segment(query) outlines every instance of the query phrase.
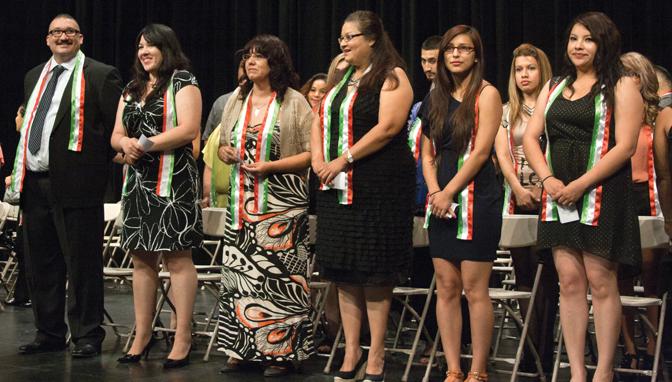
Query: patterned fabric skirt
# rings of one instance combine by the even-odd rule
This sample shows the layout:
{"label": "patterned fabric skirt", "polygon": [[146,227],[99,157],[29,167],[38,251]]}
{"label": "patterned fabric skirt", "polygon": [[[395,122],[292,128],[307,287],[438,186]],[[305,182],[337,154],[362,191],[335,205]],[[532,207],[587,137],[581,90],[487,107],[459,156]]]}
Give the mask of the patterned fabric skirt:
{"label": "patterned fabric skirt", "polygon": [[[219,306],[219,322],[218,349],[235,358],[251,361],[277,361],[304,360],[314,353],[313,330],[310,315],[312,309],[307,281],[308,246],[307,189],[302,178],[294,174],[273,174],[269,178],[268,210],[264,213],[252,213],[254,198],[253,192],[246,181],[243,225],[240,230],[227,229],[223,257],[223,267]],[[227,212],[227,225],[231,227],[231,215]]]}

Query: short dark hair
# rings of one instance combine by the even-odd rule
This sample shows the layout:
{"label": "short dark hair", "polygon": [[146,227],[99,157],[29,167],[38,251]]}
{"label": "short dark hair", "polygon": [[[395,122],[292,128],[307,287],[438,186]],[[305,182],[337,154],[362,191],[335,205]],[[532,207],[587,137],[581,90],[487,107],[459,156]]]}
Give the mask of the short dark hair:
{"label": "short dark hair", "polygon": [[[285,42],[276,36],[268,34],[261,34],[248,41],[243,50],[244,54],[253,51],[262,55],[267,58],[270,71],[269,78],[271,89],[276,92],[279,102],[283,99],[287,88],[298,88],[299,77],[294,69],[289,49]],[[245,73],[246,82],[241,87],[240,97],[243,99],[248,95],[252,88],[253,84],[247,77],[247,73]]]}
{"label": "short dark hair", "polygon": [[[149,24],[142,29],[138,34],[135,41],[136,51],[142,37],[143,37],[149,45],[154,46],[160,50],[162,55],[162,61],[157,73],[158,77],[156,85],[154,89],[148,96],[148,98],[154,94],[159,94],[165,91],[172,75],[175,70],[191,70],[190,61],[183,52],[178,39],[173,29],[163,24]],[[133,99],[141,99],[149,79],[149,75],[144,69],[136,53],[132,69],[132,80],[128,88],[128,92]]]}
{"label": "short dark hair", "polygon": [[75,17],[70,14],[66,13],[59,13],[51,19],[50,24],[55,20],[61,18],[73,20],[79,27],[81,30],[81,27],[78,22],[75,18]]}
{"label": "short dark hair", "polygon": [[437,35],[433,35],[424,40],[421,46],[422,51],[423,50],[438,50],[440,46],[442,38],[442,36]]}

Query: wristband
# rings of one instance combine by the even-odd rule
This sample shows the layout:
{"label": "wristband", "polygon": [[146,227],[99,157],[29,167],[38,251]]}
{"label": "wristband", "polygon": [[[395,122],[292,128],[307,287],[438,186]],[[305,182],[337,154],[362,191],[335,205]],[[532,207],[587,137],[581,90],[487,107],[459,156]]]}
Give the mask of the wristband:
{"label": "wristband", "polygon": [[549,175],[543,178],[541,181],[542,189],[544,186],[544,182],[548,179],[552,177],[554,177],[554,175],[550,174],[552,175]]}

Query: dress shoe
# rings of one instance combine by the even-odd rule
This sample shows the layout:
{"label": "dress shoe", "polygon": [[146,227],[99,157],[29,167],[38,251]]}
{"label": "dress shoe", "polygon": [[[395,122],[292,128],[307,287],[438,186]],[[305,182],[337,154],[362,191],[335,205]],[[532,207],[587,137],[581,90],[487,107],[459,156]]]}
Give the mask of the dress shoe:
{"label": "dress shoe", "polygon": [[283,362],[272,362],[267,365],[264,370],[263,375],[265,377],[278,377],[285,376],[292,373],[296,370],[293,363],[289,361]]}
{"label": "dress shoe", "polygon": [[100,355],[101,351],[100,345],[89,343],[77,343],[74,348],[71,352],[72,358],[88,358]]}
{"label": "dress shoe", "polygon": [[167,358],[163,364],[163,368],[166,369],[170,369],[181,368],[186,366],[190,364],[190,359],[191,347],[189,351],[187,354],[184,358],[175,360],[173,359]]}
{"label": "dress shoe", "polygon": [[126,364],[137,363],[144,357],[145,361],[146,360],[151,349],[155,342],[155,338],[152,336],[141,353],[139,354],[132,354],[128,353],[121,357],[117,359],[117,363]]}
{"label": "dress shoe", "polygon": [[366,370],[368,356],[366,352],[362,351],[359,359],[354,369],[349,371],[338,371],[334,373],[334,382],[352,382],[359,381],[365,374],[365,368]]}
{"label": "dress shoe", "polygon": [[12,298],[6,301],[6,305],[23,308],[28,308],[32,306],[32,304],[31,300],[17,300],[16,298]]}
{"label": "dress shoe", "polygon": [[48,341],[35,339],[32,343],[25,344],[19,347],[19,354],[26,355],[41,353],[61,351],[67,348],[68,344],[64,341]]}

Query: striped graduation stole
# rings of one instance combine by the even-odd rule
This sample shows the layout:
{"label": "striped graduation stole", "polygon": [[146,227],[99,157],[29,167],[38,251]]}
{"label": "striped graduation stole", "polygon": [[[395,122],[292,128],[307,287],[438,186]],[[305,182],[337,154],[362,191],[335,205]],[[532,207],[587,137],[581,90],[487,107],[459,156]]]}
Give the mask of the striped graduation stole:
{"label": "striped graduation stole", "polygon": [[[473,221],[474,199],[475,180],[473,178],[468,184],[458,195],[457,201],[458,205],[456,212],[457,218],[457,239],[464,240],[472,240],[473,236]],[[471,137],[463,154],[458,158],[457,169],[458,172],[469,158],[474,147],[478,129],[479,117],[479,102],[480,92],[476,97],[475,101],[474,118],[474,127],[472,131]]]}
{"label": "striped graduation stole", "polygon": [[650,216],[662,216],[662,211],[660,206],[657,185],[657,178],[654,165],[654,150],[653,152],[654,134],[651,126],[646,125],[642,127],[647,138],[647,161],[648,183],[649,200],[650,210]]}
{"label": "striped graduation stole", "polygon": [[[169,150],[161,153],[160,158],[156,189],[156,195],[163,197],[169,197],[170,195],[174,168],[174,150]],[[163,119],[162,126],[162,133],[172,129],[177,125],[177,117],[175,101],[174,82],[174,72],[164,95]]]}
{"label": "striped graduation stole", "polygon": [[[7,190],[7,196],[5,199],[18,201],[19,195],[22,190],[27,156],[27,145],[29,138],[29,131],[32,126],[35,114],[43,93],[46,86],[48,74],[51,69],[51,59],[44,67],[33,90],[26,106],[26,116],[20,129],[20,137],[16,152],[13,169],[9,186]],[[68,150],[76,152],[81,152],[84,132],[84,110],[85,91],[86,83],[83,70],[85,59],[84,53],[80,50],[75,57],[75,65],[71,75],[73,76],[70,98],[71,110],[70,130],[68,142]]]}
{"label": "striped graduation stole", "polygon": [[411,151],[416,162],[417,162],[420,156],[421,146],[422,124],[421,118],[417,117],[409,127],[408,132],[408,145]]}
{"label": "striped graduation stole", "polygon": [[[244,191],[245,177],[244,172],[241,167],[245,157],[245,145],[248,126],[251,118],[252,104],[251,100],[252,90],[245,99],[232,134],[232,145],[239,155],[240,161],[232,165],[230,182],[231,186],[230,203],[229,207],[232,219],[232,229],[239,230],[243,225],[243,216],[245,209]],[[258,134],[254,162],[270,161],[270,157],[273,133],[281,105],[277,99],[277,93],[273,92],[262,121],[262,125]],[[252,213],[263,213],[267,212],[268,192],[268,178],[256,176],[253,181],[254,199]]]}
{"label": "striped graduation stole", "polygon": [[[352,119],[353,106],[358,94],[357,88],[347,93],[340,105],[333,105],[334,99],[341,89],[347,82],[354,72],[354,67],[350,66],[343,78],[325,97],[320,110],[320,117],[322,125],[323,156],[326,163],[332,160],[330,153],[331,142],[332,108],[339,107],[338,134],[338,139],[337,148],[338,156],[342,155],[353,144]],[[337,190],[339,203],[343,205],[348,205],[352,204],[354,194],[352,181],[353,173],[352,166],[346,171],[346,190]],[[329,186],[321,183],[320,190],[330,190]],[[364,73],[365,74],[370,70],[370,66]]]}
{"label": "striped graduation stole", "polygon": [[[515,204],[511,187],[506,179],[504,179],[504,193],[503,216],[508,216],[514,213]],[[510,108],[508,111],[509,115],[507,115],[506,120],[506,128],[508,143],[509,154],[511,158],[513,165],[515,174],[519,173],[518,172],[518,164],[513,152],[514,143],[513,136],[511,129],[512,127],[510,121]]]}
{"label": "striped graduation stole", "polygon": [[[610,125],[612,114],[612,110],[607,106],[607,102],[602,92],[595,96],[594,102],[595,112],[592,139],[586,171],[590,171],[606,154],[609,149],[609,143]],[[585,225],[598,226],[601,207],[603,187],[601,184],[592,189],[583,196],[582,200],[581,215],[580,222]],[[557,203],[544,191],[542,194],[542,213],[541,217],[542,221],[553,221],[557,220]],[[566,78],[551,90],[545,111],[546,116],[550,107],[557,97],[561,95],[567,83],[567,78]],[[547,138],[546,156],[547,162],[552,173],[550,141]],[[548,138],[547,130],[546,134]]]}

